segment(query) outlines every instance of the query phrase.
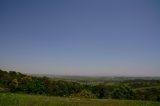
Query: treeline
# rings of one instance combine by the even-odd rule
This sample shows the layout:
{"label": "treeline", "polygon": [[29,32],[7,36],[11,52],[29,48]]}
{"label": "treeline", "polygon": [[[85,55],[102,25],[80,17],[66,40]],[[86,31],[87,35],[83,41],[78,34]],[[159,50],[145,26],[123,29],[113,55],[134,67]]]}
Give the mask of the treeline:
{"label": "treeline", "polygon": [[160,80],[150,80],[144,79],[146,80],[139,79],[135,79],[137,80],[128,80],[121,82],[127,85],[132,88],[140,88],[147,87],[156,86],[160,86]]}
{"label": "treeline", "polygon": [[136,90],[126,85],[128,84],[133,85],[129,83],[131,82],[127,82],[127,84],[121,83],[123,84],[113,85],[115,84],[111,85],[99,84],[98,85],[84,84],[72,81],[57,80],[53,80],[46,77],[36,77],[23,74],[19,72],[11,71],[7,72],[7,71],[0,70],[0,92],[16,92],[32,94],[36,94],[54,96],[58,96],[77,97],[93,98],[120,99],[130,99],[135,100],[133,99],[142,100],[149,100],[160,101],[160,89],[142,89]]}

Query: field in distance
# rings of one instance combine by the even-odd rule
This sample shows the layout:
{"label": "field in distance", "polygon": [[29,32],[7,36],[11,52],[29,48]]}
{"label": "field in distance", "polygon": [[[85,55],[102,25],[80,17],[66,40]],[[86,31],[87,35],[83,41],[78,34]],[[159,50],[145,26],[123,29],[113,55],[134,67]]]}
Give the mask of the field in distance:
{"label": "field in distance", "polygon": [[42,96],[36,95],[20,94],[4,93],[0,93],[0,106],[160,106],[160,102],[145,101],[129,100],[119,100],[101,99],[93,99],[79,98],[75,98],[57,97]]}

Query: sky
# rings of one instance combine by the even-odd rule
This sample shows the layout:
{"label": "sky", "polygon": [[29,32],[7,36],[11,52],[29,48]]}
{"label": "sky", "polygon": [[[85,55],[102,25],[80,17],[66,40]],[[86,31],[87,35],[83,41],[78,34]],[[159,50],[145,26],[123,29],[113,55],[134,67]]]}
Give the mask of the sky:
{"label": "sky", "polygon": [[103,76],[108,76],[112,75],[121,76],[160,76],[160,0],[0,0],[0,69],[7,70],[12,70],[24,73],[43,74],[66,75]]}

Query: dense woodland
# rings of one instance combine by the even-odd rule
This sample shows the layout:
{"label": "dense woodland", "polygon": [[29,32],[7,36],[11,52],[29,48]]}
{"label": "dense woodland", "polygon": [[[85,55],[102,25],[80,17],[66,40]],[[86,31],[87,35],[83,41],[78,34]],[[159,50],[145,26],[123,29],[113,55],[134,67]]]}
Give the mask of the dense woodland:
{"label": "dense woodland", "polygon": [[4,92],[21,93],[33,94],[42,95],[54,96],[73,97],[94,98],[116,99],[120,99],[141,100],[145,100],[160,101],[160,80],[144,80],[140,79],[132,80],[127,80],[116,82],[112,82],[110,81],[102,83],[93,84],[89,83],[90,84],[85,83],[81,83],[75,80],[75,81],[60,80],[56,80],[46,77],[40,77],[22,74],[23,73],[12,71],[6,71],[0,70],[0,92]]}

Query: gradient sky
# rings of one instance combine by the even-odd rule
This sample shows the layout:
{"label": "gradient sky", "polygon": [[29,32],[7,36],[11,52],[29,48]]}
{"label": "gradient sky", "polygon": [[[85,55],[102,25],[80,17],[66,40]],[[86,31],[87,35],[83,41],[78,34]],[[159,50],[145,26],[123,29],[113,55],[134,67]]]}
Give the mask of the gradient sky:
{"label": "gradient sky", "polygon": [[160,76],[160,0],[0,0],[0,69],[7,70],[13,70],[25,73],[51,74],[62,75],[114,75],[150,76]]}

